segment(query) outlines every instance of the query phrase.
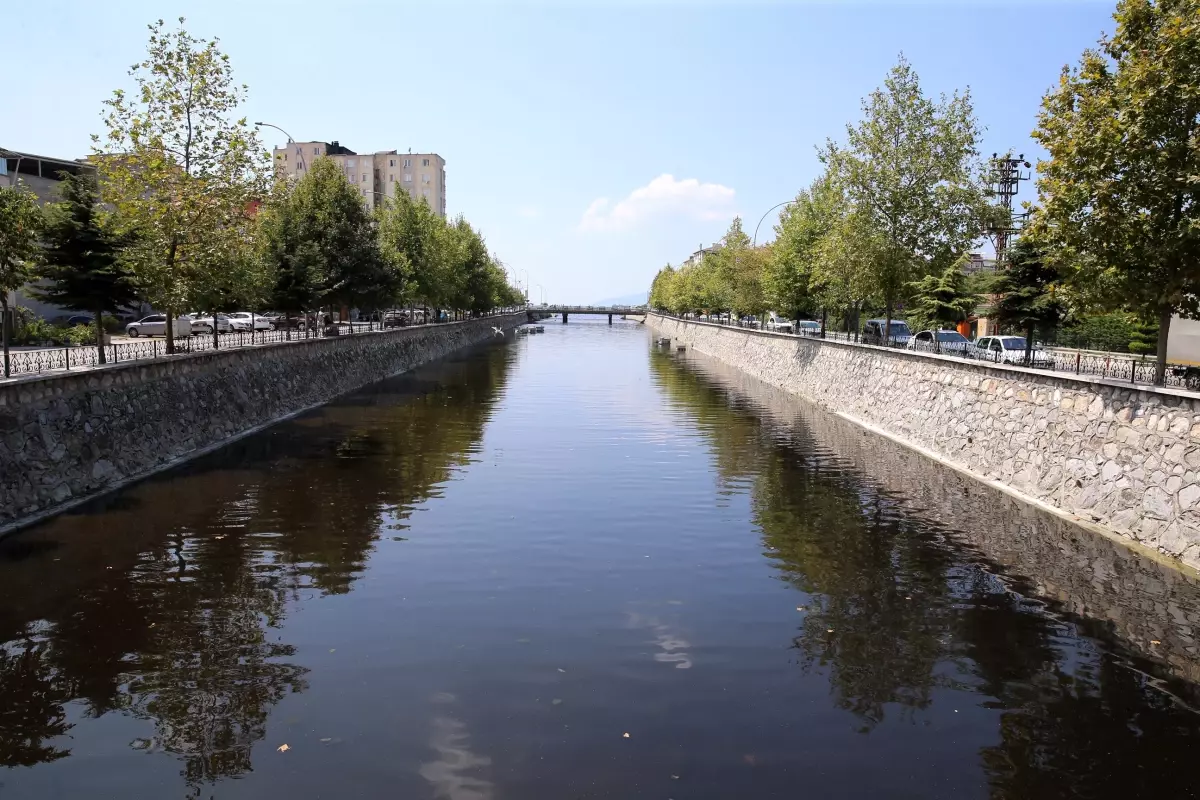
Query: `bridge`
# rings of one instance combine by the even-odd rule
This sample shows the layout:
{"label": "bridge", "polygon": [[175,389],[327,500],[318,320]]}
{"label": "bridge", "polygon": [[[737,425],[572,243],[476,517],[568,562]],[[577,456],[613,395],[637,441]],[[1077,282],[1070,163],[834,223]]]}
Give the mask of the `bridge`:
{"label": "bridge", "polygon": [[531,316],[540,313],[551,315],[562,315],[564,324],[568,322],[570,314],[584,314],[607,315],[610,325],[614,315],[623,316],[631,315],[642,316],[647,313],[647,306],[616,305],[608,306],[575,305],[557,304],[541,304],[528,306],[527,311]]}

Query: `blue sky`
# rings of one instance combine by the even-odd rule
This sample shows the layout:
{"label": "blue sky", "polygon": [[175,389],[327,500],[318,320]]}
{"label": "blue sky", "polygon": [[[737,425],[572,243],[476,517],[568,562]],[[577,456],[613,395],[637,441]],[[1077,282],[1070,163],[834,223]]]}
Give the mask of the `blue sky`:
{"label": "blue sky", "polygon": [[[793,196],[819,173],[814,145],[839,137],[903,50],[930,94],[970,87],[985,133],[983,150],[1038,153],[1030,137],[1042,94],[1112,23],[1113,2],[781,2],[747,3],[681,2],[446,2],[432,7],[392,2],[146,2],[142,1],[18,3],[4,14],[8,25],[0,66],[6,88],[0,119],[0,146],[51,156],[78,157],[89,152],[89,134],[101,131],[101,102],[114,88],[128,86],[127,68],[144,54],[147,22],[182,16],[195,36],[219,36],[240,80],[251,86],[246,116],[279,124],[299,140],[336,140],[360,152],[388,149],[438,152],[447,159],[447,209],[476,223],[501,259],[550,301],[592,302],[645,290],[656,269],[718,239],[736,213],[751,231],[766,209]],[[282,136],[267,130],[265,144],[280,144]],[[773,212],[758,235],[769,239]]]}

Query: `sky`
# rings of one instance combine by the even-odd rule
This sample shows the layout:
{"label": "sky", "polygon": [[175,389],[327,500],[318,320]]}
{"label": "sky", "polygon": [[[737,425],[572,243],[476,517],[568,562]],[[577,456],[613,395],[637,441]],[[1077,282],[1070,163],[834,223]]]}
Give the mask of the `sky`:
{"label": "sky", "polygon": [[[132,86],[127,69],[144,55],[148,22],[184,16],[194,36],[219,37],[239,81],[249,85],[245,116],[281,126],[299,141],[336,140],[357,151],[437,152],[446,159],[448,214],[466,216],[535,301],[593,303],[644,293],[656,270],[718,240],[736,215],[750,234],[770,208],[792,198],[821,172],[816,148],[860,117],[861,99],[880,84],[901,53],[913,64],[928,95],[969,90],[983,127],[982,153],[1012,150],[1034,161],[1041,153],[1031,137],[1042,95],[1112,25],[1113,0],[883,2],[684,2],[677,0],[586,2],[343,2],[190,2],[47,0],[8,7],[0,67],[5,89],[0,105],[0,147],[60,158],[88,155],[93,133],[102,133],[101,103],[114,89]],[[777,209],[760,225],[758,240],[771,240]],[[265,146],[283,145],[284,135],[264,129]],[[1027,185],[1018,199],[1034,199],[1034,189]]]}

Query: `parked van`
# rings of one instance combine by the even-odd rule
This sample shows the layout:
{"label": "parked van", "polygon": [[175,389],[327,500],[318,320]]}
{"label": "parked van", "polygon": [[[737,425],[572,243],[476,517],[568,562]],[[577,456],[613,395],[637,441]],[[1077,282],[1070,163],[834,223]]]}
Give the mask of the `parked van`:
{"label": "parked van", "polygon": [[885,338],[888,338],[888,345],[900,347],[906,347],[911,336],[911,332],[906,322],[899,320],[891,320],[891,337],[885,337],[884,333],[887,321],[883,319],[876,319],[865,322],[862,333],[862,342],[866,344],[881,345],[885,344]]}

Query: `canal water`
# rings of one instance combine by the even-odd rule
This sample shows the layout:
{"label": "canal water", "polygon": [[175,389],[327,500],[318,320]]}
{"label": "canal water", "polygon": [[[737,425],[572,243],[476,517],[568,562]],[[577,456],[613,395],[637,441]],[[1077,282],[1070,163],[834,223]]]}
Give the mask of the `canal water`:
{"label": "canal water", "polygon": [[384,798],[470,800],[810,798],[1184,798],[1200,794],[1199,587],[1194,579],[1035,510],[698,355],[657,349],[646,327],[573,318],[568,326],[547,320],[545,335],[499,340],[345,397],[0,544],[0,798]]}

